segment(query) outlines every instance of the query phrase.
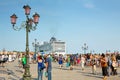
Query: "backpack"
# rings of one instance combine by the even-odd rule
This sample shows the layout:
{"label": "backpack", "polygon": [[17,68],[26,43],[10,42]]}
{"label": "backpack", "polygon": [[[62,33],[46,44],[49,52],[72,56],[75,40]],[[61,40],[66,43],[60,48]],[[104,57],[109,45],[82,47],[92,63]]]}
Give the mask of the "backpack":
{"label": "backpack", "polygon": [[38,69],[40,70],[44,70],[42,69],[46,68],[43,60],[42,62],[38,62]]}

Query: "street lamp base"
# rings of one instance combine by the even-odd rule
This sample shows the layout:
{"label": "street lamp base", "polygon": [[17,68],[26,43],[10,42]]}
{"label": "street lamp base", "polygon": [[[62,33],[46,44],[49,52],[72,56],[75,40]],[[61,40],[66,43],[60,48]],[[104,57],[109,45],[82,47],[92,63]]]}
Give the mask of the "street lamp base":
{"label": "street lamp base", "polygon": [[31,75],[23,75],[23,80],[31,80]]}
{"label": "street lamp base", "polygon": [[26,64],[25,67],[25,71],[23,75],[23,80],[31,80],[30,70],[28,69],[30,69],[30,65]]}

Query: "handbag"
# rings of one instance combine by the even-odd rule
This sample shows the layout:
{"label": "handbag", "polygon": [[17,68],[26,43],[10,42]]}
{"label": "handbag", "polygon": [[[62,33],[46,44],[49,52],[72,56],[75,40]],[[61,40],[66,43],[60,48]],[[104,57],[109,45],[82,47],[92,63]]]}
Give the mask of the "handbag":
{"label": "handbag", "polygon": [[113,60],[112,65],[114,67],[116,67],[116,64]]}
{"label": "handbag", "polygon": [[66,67],[69,67],[70,66],[68,62],[66,63]]}
{"label": "handbag", "polygon": [[48,72],[46,70],[44,73],[45,78],[46,77],[48,77]]}

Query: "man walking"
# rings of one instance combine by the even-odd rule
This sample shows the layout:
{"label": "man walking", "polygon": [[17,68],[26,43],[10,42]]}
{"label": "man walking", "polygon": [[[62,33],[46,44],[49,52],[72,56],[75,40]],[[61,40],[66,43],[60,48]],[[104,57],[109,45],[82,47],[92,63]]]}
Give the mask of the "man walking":
{"label": "man walking", "polygon": [[52,61],[50,55],[46,54],[46,62],[45,60],[46,64],[46,71],[48,74],[48,80],[52,80],[52,72],[51,74],[52,68]]}

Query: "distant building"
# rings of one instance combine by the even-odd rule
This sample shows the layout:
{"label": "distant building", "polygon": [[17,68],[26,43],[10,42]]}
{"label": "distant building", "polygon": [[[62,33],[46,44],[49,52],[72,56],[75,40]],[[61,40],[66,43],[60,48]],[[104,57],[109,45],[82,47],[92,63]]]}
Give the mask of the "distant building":
{"label": "distant building", "polygon": [[50,53],[59,54],[65,54],[66,52],[66,46],[65,42],[64,42],[60,40],[58,40],[54,37],[52,37],[49,42],[43,42],[43,44],[40,44],[38,47],[40,52]]}

